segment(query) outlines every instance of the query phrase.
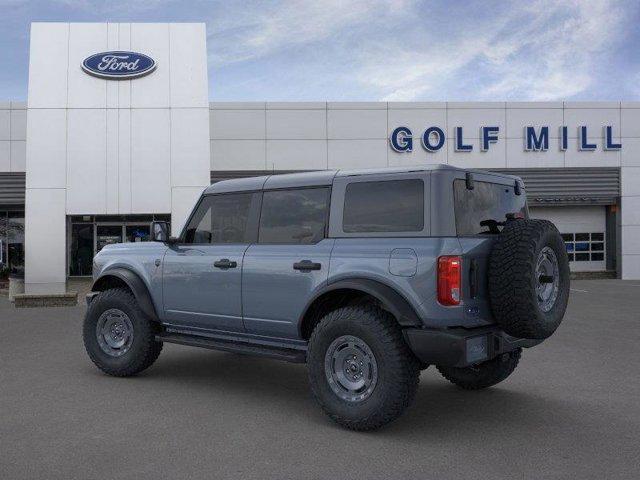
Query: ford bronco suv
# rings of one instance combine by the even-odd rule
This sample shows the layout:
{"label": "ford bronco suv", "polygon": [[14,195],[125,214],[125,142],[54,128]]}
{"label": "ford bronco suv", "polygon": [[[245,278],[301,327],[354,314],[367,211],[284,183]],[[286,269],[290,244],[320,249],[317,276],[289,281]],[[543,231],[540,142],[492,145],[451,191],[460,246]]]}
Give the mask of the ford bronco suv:
{"label": "ford bronco suv", "polygon": [[132,376],[152,365],[167,342],[307,363],[311,390],[320,407],[338,424],[354,430],[373,430],[397,418],[414,399],[421,370],[432,364],[450,382],[469,390],[491,387],[507,378],[516,369],[523,348],[535,346],[556,331],[566,310],[569,290],[568,257],[561,237],[552,222],[529,219],[524,184],[514,176],[442,166],[300,173],[221,181],[205,189],[178,237],[170,237],[168,224],[156,221],[152,226],[153,242],[116,244],[103,248],[94,259],[94,281],[82,332],[88,356],[105,373],[116,376]]}

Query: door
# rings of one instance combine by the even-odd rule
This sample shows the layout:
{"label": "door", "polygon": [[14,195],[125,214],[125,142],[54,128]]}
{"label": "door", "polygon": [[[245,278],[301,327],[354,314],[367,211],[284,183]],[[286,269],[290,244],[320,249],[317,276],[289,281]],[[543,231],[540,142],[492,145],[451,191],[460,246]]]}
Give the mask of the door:
{"label": "door", "polygon": [[241,275],[244,252],[255,238],[260,196],[251,192],[204,196],[189,221],[180,241],[168,249],[163,261],[163,296],[165,321],[171,324],[198,330],[219,330],[237,332],[243,331],[241,293]]}
{"label": "door", "polygon": [[243,268],[243,301],[244,323],[248,333],[286,338],[298,338],[298,320],[309,299],[310,294],[327,281],[330,256],[334,241],[326,237],[330,188],[323,187],[266,191],[263,195],[258,242],[250,246],[245,254]]}
{"label": "door", "polygon": [[122,243],[123,239],[122,234],[122,225],[100,225],[99,223],[96,227],[96,253],[98,253],[101,249],[107,245],[118,243]]}

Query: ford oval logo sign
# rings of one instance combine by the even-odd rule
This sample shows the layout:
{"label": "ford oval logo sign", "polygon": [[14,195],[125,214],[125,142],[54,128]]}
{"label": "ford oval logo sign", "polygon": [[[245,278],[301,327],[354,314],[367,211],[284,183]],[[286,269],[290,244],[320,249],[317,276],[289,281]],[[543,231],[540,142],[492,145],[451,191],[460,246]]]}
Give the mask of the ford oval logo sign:
{"label": "ford oval logo sign", "polygon": [[94,54],[88,57],[82,62],[82,68],[86,73],[100,78],[109,79],[130,79],[140,77],[151,73],[156,67],[156,62],[150,57],[146,55],[134,52],[122,51],[112,51]]}

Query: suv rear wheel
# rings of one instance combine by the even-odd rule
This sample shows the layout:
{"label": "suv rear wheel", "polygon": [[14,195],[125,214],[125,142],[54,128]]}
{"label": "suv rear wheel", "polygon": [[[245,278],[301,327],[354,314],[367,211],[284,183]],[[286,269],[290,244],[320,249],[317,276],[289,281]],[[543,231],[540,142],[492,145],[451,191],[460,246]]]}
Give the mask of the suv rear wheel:
{"label": "suv rear wheel", "polygon": [[83,327],[83,338],[86,351],[95,365],[106,374],[123,377],[137,374],[152,365],[158,357],[162,349],[162,343],[155,340],[155,335],[158,329],[157,325],[146,316],[140,309],[134,296],[130,291],[120,288],[105,290],[95,297],[91,303],[86,314]]}
{"label": "suv rear wheel", "polygon": [[392,315],[372,304],[359,304],[334,310],[323,317],[314,330],[309,341],[308,360],[309,377],[314,397],[326,413],[339,424],[352,430],[374,430],[398,418],[411,403],[416,393],[419,380],[420,364],[409,350],[402,336],[401,330]]}

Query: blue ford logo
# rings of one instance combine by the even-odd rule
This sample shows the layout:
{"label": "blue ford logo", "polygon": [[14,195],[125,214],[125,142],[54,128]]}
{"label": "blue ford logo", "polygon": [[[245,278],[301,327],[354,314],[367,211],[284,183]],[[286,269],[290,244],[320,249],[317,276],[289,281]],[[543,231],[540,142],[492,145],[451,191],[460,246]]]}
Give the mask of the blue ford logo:
{"label": "blue ford logo", "polygon": [[100,78],[111,79],[130,79],[140,77],[152,72],[156,67],[156,63],[153,59],[146,55],[134,52],[120,51],[109,51],[95,54],[88,57],[82,62],[82,68],[86,73]]}

